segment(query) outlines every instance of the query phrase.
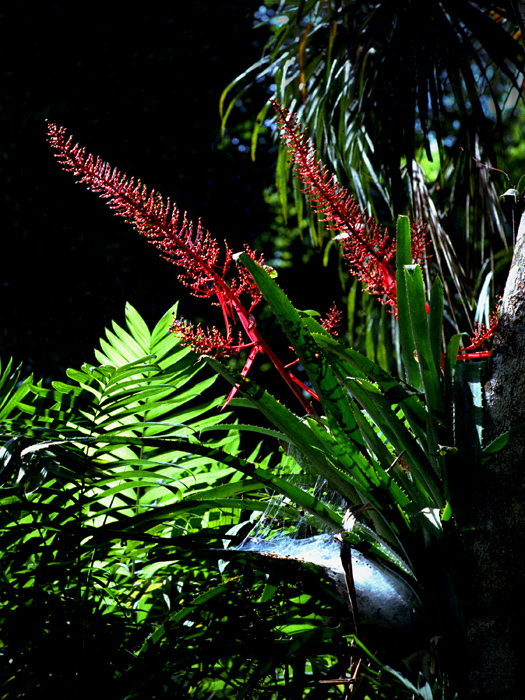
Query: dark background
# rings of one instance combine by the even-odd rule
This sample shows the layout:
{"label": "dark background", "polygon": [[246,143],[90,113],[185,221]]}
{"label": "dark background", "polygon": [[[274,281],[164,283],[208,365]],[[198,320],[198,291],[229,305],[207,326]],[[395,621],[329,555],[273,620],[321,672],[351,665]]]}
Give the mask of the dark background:
{"label": "dark background", "polygon": [[[46,118],[64,126],[88,150],[173,199],[194,220],[200,219],[219,241],[227,237],[234,250],[251,241],[268,228],[270,214],[262,199],[262,190],[272,179],[273,148],[261,149],[256,162],[220,137],[219,97],[227,84],[261,56],[266,30],[253,30],[253,15],[259,3],[242,0],[218,2],[193,1],[188,3],[121,5],[12,2],[1,14],[1,62],[5,83],[0,93],[1,145],[0,193],[2,238],[0,316],[0,356],[4,364],[10,356],[44,381],[59,377],[65,368],[93,360],[92,349],[112,319],[123,322],[125,301],[131,302],[150,324],[155,323],[173,302],[181,297],[181,313],[191,318],[203,318],[208,312],[183,291],[169,265],[123,221],[114,218],[102,201],[60,170],[46,142]],[[265,99],[262,89],[251,92],[231,124],[242,123]]]}

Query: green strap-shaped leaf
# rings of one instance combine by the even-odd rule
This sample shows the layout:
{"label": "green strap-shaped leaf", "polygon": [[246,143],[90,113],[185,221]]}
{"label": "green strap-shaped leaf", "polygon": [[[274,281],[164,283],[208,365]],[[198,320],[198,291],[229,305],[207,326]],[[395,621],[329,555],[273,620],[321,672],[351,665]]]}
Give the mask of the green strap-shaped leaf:
{"label": "green strap-shaped leaf", "polygon": [[429,460],[428,456],[403,422],[392,409],[389,403],[381,393],[370,393],[362,384],[359,379],[353,379],[349,378],[346,382],[346,386],[367,412],[375,424],[394,447],[397,454],[401,455],[411,471],[414,485],[418,489],[419,495],[415,503],[441,507],[443,500],[441,494],[441,489],[433,471],[429,467]]}
{"label": "green strap-shaped leaf", "polygon": [[306,421],[302,420],[249,378],[232,374],[228,367],[213,358],[206,358],[208,362],[216,372],[224,377],[233,385],[239,384],[239,392],[250,401],[250,404],[262,412],[287,439],[306,459],[315,473],[327,479],[328,483],[341,494],[353,497],[355,483],[351,476],[326,457],[330,452],[330,446],[333,439],[326,430],[314,432],[311,427]]}
{"label": "green strap-shaped leaf", "polygon": [[440,388],[439,361],[436,366],[431,340],[427,315],[423,275],[419,265],[405,266],[404,273],[410,320],[416,352],[416,357],[424,389],[428,407],[433,411],[443,411],[443,403]]}
{"label": "green strap-shaped leaf", "polygon": [[[403,470],[396,455],[389,451],[384,443],[378,434],[379,430],[376,426],[372,426],[371,421],[366,418],[361,411],[355,408],[356,418],[358,421],[361,429],[371,447],[372,451],[379,461],[381,466],[376,468],[381,484],[390,494],[395,502],[400,508],[405,509],[409,508],[409,505],[417,500],[419,496],[417,491],[414,487],[411,477],[401,478],[400,474]],[[397,464],[399,468],[395,468]]]}
{"label": "green strap-shaped leaf", "polygon": [[416,349],[412,331],[404,270],[405,265],[412,265],[411,235],[409,218],[405,216],[399,216],[397,221],[396,236],[396,294],[398,317],[398,328],[400,340],[400,348],[405,378],[409,385],[420,391],[423,387],[418,365],[415,357]]}
{"label": "green strap-shaped leaf", "polygon": [[346,348],[328,334],[323,336],[314,333],[315,341],[324,348],[334,371],[341,381],[347,377],[362,378],[367,377],[379,387],[390,405],[396,404],[400,407],[416,437],[426,449],[427,423],[427,408],[413,389],[401,383],[390,374],[363,355],[351,348]]}
{"label": "green strap-shaped leaf", "polygon": [[345,478],[347,482],[339,493],[353,503],[363,503],[363,498],[358,494],[362,494],[368,501],[367,494],[372,491],[373,485],[367,475],[369,467],[368,463],[357,450],[354,443],[336,426],[335,432],[328,431],[322,422],[308,417],[308,422],[313,434],[317,436],[324,447],[325,453],[330,462],[345,471]]}
{"label": "green strap-shaped leaf", "polygon": [[[395,448],[398,455],[403,449],[406,453],[403,458],[414,473],[419,475],[414,484],[420,490],[420,494],[416,499],[412,493],[415,504],[430,503],[434,505],[441,502],[440,489],[429,466],[432,458],[427,449],[427,413],[419,400],[379,367],[351,349],[337,348],[337,353],[330,352],[334,349],[336,341],[324,342],[330,348],[329,354],[333,367],[340,379],[355,397],[384,435]],[[398,401],[406,416],[410,416],[409,424],[417,426],[415,435],[419,438],[419,443],[396,413],[391,406]],[[376,386],[363,379],[363,373],[358,368],[355,372],[355,365],[364,367],[374,377],[379,379],[382,386]],[[408,492],[412,489],[407,485]]]}
{"label": "green strap-shaped leaf", "polygon": [[[428,414],[426,425],[428,452],[432,462],[440,477],[443,476],[444,461],[440,455],[438,430],[437,425],[442,418],[445,404],[444,389],[441,383],[440,356],[440,342],[435,333],[430,331],[425,298],[425,290],[422,270],[418,264],[404,267],[404,272],[412,333],[416,349],[416,357],[424,389]],[[434,314],[438,313],[442,305],[442,290],[439,282],[434,295]],[[438,323],[434,316],[434,322]]]}
{"label": "green strap-shaped leaf", "polygon": [[429,312],[427,317],[429,330],[429,337],[432,354],[437,373],[439,374],[441,370],[441,362],[443,346],[443,324],[444,298],[443,285],[440,278],[437,276],[432,286],[430,295]]}
{"label": "green strap-shaped leaf", "polygon": [[458,333],[451,337],[447,345],[445,355],[445,369],[444,373],[445,377],[445,385],[447,404],[452,405],[453,382],[454,372],[458,362],[457,359],[459,348],[465,334]]}
{"label": "green strap-shaped leaf", "polygon": [[[339,423],[342,430],[358,444],[364,445],[350,406],[348,396],[333,373],[323,351],[315,341],[304,320],[281,289],[265,270],[258,265],[244,252],[241,256],[241,261],[248,268],[265,299],[271,307],[301,362],[320,400],[326,415],[330,415]],[[316,323],[313,318],[309,318],[309,323]],[[323,329],[320,325],[316,324],[317,329]]]}

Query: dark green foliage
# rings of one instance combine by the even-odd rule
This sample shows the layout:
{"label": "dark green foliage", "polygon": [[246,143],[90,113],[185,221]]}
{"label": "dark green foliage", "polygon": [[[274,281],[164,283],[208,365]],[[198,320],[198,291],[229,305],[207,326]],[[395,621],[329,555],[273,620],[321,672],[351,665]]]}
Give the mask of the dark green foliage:
{"label": "dark green foliage", "polygon": [[[353,517],[352,525],[342,533],[343,542],[408,576],[418,595],[427,626],[421,648],[426,651],[429,668],[438,663],[431,646],[437,642],[441,679],[431,691],[433,672],[425,671],[424,652],[417,668],[426,675],[428,685],[423,685],[415,697],[437,698],[463,689],[464,643],[462,596],[457,583],[461,576],[460,531],[471,526],[470,504],[465,497],[465,486],[483,459],[481,433],[481,365],[456,367],[460,336],[453,337],[442,355],[443,288],[438,278],[433,285],[427,310],[425,289],[421,266],[411,264],[410,231],[408,217],[399,217],[397,232],[397,297],[401,380],[394,377],[368,358],[332,338],[310,314],[300,314],[273,279],[245,254],[239,259],[249,269],[296,352],[322,407],[319,412],[299,418],[252,381],[234,374],[218,361],[209,359],[209,363],[232,383],[238,382],[246,405],[253,405],[269,418],[312,472],[325,479],[332,488],[344,498]],[[300,501],[287,484],[275,483],[276,487],[335,532],[341,528],[340,514],[323,510],[322,504]],[[389,673],[405,687],[417,691],[404,676],[390,669]]]}
{"label": "dark green foliage", "polygon": [[[291,478],[298,466],[290,456],[260,458],[257,447],[247,459],[238,455],[240,429],[291,442],[313,460],[314,472],[325,469],[330,484],[337,474],[349,502],[359,491],[396,519],[375,475],[359,455],[365,443],[343,396],[337,402],[327,366],[319,375],[319,389],[333,398],[331,425],[335,431],[339,420],[351,421],[355,429],[338,435],[342,447],[333,451],[321,426],[303,424],[268,395],[267,414],[273,421],[281,410],[285,422],[275,430],[226,423],[228,413],[216,413],[222,400],[206,396],[214,378],[203,378],[195,357],[167,332],[171,311],[150,332],[137,312],[128,305],[125,329],[114,323],[96,353],[98,364],[68,371],[69,383],[55,382],[50,390],[33,384],[7,365],[0,380],[0,416],[2,432],[0,514],[2,689],[7,697],[36,697],[52,692],[55,697],[90,697],[163,698],[175,694],[198,698],[255,698],[344,697],[349,675],[359,666],[359,683],[375,698],[409,697],[416,687],[384,664],[398,665],[402,655],[413,648],[413,640],[366,632],[367,649],[352,638],[348,607],[336,593],[324,571],[313,565],[224,549],[224,542],[235,542],[252,527],[248,516],[266,508],[270,488],[288,496],[278,522],[294,526],[298,505],[329,529],[340,530],[340,514],[312,497],[309,486],[297,486]],[[368,527],[347,535],[354,546],[367,541],[367,551],[397,567],[398,558]],[[319,350],[330,338],[313,322],[300,333],[314,336]],[[388,489],[401,506],[409,503],[394,479]],[[307,361],[315,375],[316,359]]]}
{"label": "dark green foliage", "polygon": [[[115,325],[96,352],[99,363],[68,371],[70,383],[55,382],[49,391],[26,380],[17,387],[17,374],[7,367],[2,377],[2,488],[0,505],[2,580],[2,651],[4,692],[10,697],[39,697],[46,691],[60,697],[97,693],[109,697],[124,696],[145,684],[143,697],[156,697],[162,675],[170,686],[171,667],[145,664],[137,653],[160,622],[188,596],[197,596],[221,577],[214,566],[192,570],[191,563],[176,564],[182,535],[198,533],[208,547],[224,529],[239,521],[234,495],[253,490],[253,485],[229,486],[236,471],[210,456],[194,454],[191,448],[194,435],[227,419],[211,412],[221,401],[208,393],[214,378],[197,378],[196,358],[167,332],[172,313],[168,311],[151,334],[135,310],[127,307],[127,330]],[[235,454],[239,438],[227,432],[223,438],[207,444]],[[220,510],[210,505],[222,486]]]}
{"label": "dark green foliage", "polygon": [[[268,459],[258,458],[256,448],[247,460],[238,459],[239,433],[225,422],[229,414],[216,412],[222,401],[210,394],[213,377],[203,378],[195,356],[167,332],[172,312],[168,312],[151,333],[135,310],[128,305],[126,328],[113,324],[96,353],[98,364],[68,371],[69,383],[55,382],[50,390],[33,384],[7,365],[0,379],[1,466],[0,519],[1,690],[6,697],[104,697],[155,698],[179,696],[190,697],[295,697],[303,692],[312,697],[341,697],[341,685],[319,686],[319,681],[343,675],[347,664],[347,627],[327,626],[329,617],[345,618],[347,610],[315,567],[223,551],[225,536],[234,541],[251,526],[246,517],[265,508],[268,497],[264,484],[277,480]],[[280,471],[286,483],[286,458]],[[275,431],[253,428],[271,437]]]}
{"label": "dark green foliage", "polygon": [[[295,0],[284,5],[268,0],[260,10],[261,24],[269,38],[264,57],[227,86],[222,97],[223,124],[230,124],[234,103],[245,94],[247,86],[262,82],[271,87],[271,97],[298,116],[314,143],[321,158],[361,205],[389,226],[397,214],[409,213],[413,220],[424,220],[432,243],[430,276],[441,275],[445,291],[445,320],[450,329],[473,328],[476,308],[480,319],[489,299],[502,292],[505,277],[502,273],[510,261],[511,234],[502,213],[498,197],[510,186],[504,176],[487,168],[493,164],[505,170],[504,134],[516,121],[524,62],[515,3],[411,1],[390,2]],[[276,182],[284,212],[293,198],[300,230],[308,221],[313,245],[322,247],[328,238],[323,224],[303,201],[297,182],[290,184],[290,169],[285,146],[281,143],[276,169]],[[350,332],[359,324],[358,309],[365,315],[366,299],[349,304]],[[268,103],[263,106],[254,126],[254,136],[273,115]],[[384,353],[384,345],[368,327],[368,352]]]}
{"label": "dark green foliage", "polygon": [[[75,697],[316,698],[335,697],[406,698],[438,698],[461,685],[462,611],[456,584],[458,533],[469,521],[468,502],[462,499],[470,476],[460,469],[481,459],[481,370],[456,367],[460,335],[452,337],[442,357],[443,316],[448,312],[442,282],[432,284],[427,313],[424,274],[412,261],[407,220],[401,217],[398,228],[397,288],[398,320],[372,308],[372,300],[352,287],[348,300],[351,347],[332,339],[309,312],[299,312],[269,275],[244,255],[244,261],[279,321],[322,406],[307,416],[295,414],[252,380],[240,378],[233,367],[210,361],[215,369],[241,388],[232,408],[258,408],[274,429],[231,423],[200,364],[167,330],[169,312],[151,332],[133,307],[127,306],[125,329],[115,324],[96,352],[96,362],[68,371],[68,380],[43,386],[8,366],[0,376],[0,648],[4,697]],[[470,100],[476,113],[482,106],[472,82],[472,56],[467,50],[462,66],[454,62],[464,43],[442,57],[439,43],[450,26],[469,28],[505,73],[505,60],[522,67],[512,39],[493,47],[483,39],[488,17],[470,3],[433,3],[426,9],[438,29],[430,42],[419,43],[407,27],[422,14],[417,3],[290,3],[296,21],[278,31],[272,55],[283,103],[298,86],[287,82],[282,57],[295,59],[287,68],[304,82],[303,108],[319,147],[368,205],[370,196],[381,210],[385,177],[392,182],[394,208],[406,193],[397,168],[405,155],[409,172],[419,143],[428,147],[431,133],[450,127],[454,113],[437,120],[442,77],[458,72],[446,89],[459,99],[458,114]],[[224,548],[247,534],[275,491],[285,496],[277,525],[293,530],[300,511],[311,524],[340,533],[343,515],[352,514],[353,527],[341,535],[345,550],[354,547],[408,578],[417,594],[429,629],[424,641],[426,661],[415,660],[409,674],[401,659],[414,650],[414,641],[394,633],[352,635],[354,621],[321,568]],[[315,497],[312,484],[318,474],[345,500],[340,510]],[[265,446],[241,450],[240,431],[265,437]],[[281,200],[285,205],[287,164],[283,150],[278,165]],[[355,48],[352,81],[336,52]],[[481,129],[456,133],[475,151]],[[399,67],[416,61],[414,81],[402,82]],[[314,220],[301,206],[298,188],[294,185],[299,218]],[[345,8],[361,7],[353,25]],[[305,466],[305,481],[299,485],[293,477]],[[254,133],[255,144],[266,112],[262,111]],[[449,270],[458,290],[462,283],[452,265]],[[440,640],[436,657],[428,639]],[[362,54],[357,51],[356,36],[362,36]],[[467,182],[453,176],[458,191]],[[423,205],[431,200],[422,184]],[[438,660],[440,676],[430,672]],[[493,190],[484,201],[495,204]],[[424,78],[430,67],[434,84]],[[484,242],[471,248],[484,253]],[[428,89],[432,110],[426,114]]]}

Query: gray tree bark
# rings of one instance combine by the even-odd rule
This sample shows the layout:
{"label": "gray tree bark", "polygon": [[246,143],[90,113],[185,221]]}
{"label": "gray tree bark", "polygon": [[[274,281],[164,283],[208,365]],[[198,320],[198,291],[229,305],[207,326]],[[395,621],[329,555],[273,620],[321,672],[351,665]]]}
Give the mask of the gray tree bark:
{"label": "gray tree bark", "polygon": [[[523,633],[525,621],[525,431],[472,475],[472,513],[475,529],[464,535],[468,588],[466,597],[467,645],[469,697],[479,700],[517,700],[525,698],[525,659]],[[512,265],[507,281],[493,351],[488,365],[485,387],[485,407],[484,444],[525,422],[525,212],[521,217]]]}

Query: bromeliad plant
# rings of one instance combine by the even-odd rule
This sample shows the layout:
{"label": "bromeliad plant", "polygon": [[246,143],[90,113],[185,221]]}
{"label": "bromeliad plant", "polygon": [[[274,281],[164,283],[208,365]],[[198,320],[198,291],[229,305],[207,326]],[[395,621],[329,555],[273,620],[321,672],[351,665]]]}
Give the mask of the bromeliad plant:
{"label": "bromeliad plant", "polygon": [[[461,509],[462,463],[481,458],[480,371],[478,363],[459,363],[474,351],[473,360],[489,354],[483,345],[494,329],[480,329],[469,347],[460,353],[462,335],[455,335],[443,346],[443,287],[438,277],[427,296],[422,268],[426,258],[424,227],[399,216],[395,236],[389,235],[359,209],[355,202],[319,162],[312,144],[294,119],[276,104],[283,136],[293,159],[296,175],[313,206],[341,246],[348,270],[391,311],[396,323],[400,377],[393,376],[368,358],[334,338],[329,329],[335,314],[322,325],[311,315],[297,310],[276,282],[261,257],[248,248],[235,256],[226,243],[221,256],[219,244],[198,223],[196,227],[168,200],[88,154],[60,127],[49,124],[49,140],[61,165],[98,194],[179,269],[179,279],[196,297],[207,298],[222,309],[225,331],[175,321],[170,330],[185,344],[190,346],[234,386],[228,398],[234,405],[255,407],[270,420],[286,450],[337,491],[347,504],[346,522],[352,525],[343,529],[343,514],[326,506],[309,491],[254,465],[238,462],[241,471],[284,494],[331,532],[342,532],[343,546],[358,549],[409,577],[418,594],[426,622],[427,678],[461,684],[448,660],[461,639],[461,609],[455,586],[454,539],[465,517]],[[278,358],[258,328],[255,309],[263,297],[274,313],[308,379],[303,381],[294,372],[295,363],[285,364]],[[300,414],[283,405],[247,376],[258,353],[265,353],[299,402]],[[223,360],[246,349],[249,356],[241,373],[234,373]],[[407,688],[428,698],[429,686],[423,692],[406,680]]]}

